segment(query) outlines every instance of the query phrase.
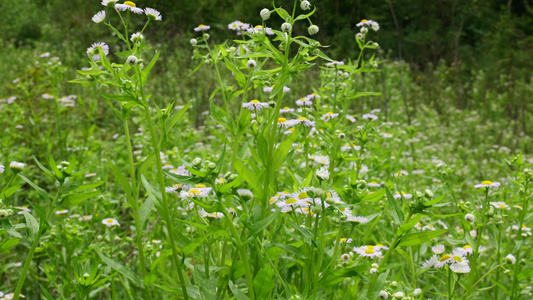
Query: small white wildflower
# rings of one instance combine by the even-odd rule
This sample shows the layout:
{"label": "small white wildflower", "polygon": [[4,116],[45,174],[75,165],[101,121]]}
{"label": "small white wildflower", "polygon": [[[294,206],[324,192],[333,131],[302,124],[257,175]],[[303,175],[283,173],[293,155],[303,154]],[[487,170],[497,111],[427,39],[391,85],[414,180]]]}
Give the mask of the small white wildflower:
{"label": "small white wildflower", "polygon": [[198,27],[194,28],[194,30],[195,32],[206,31],[210,29],[210,26],[208,25],[200,24]]}
{"label": "small white wildflower", "polygon": [[311,7],[311,5],[309,1],[305,0],[301,1],[301,2],[300,6],[302,10],[309,10]]}
{"label": "small white wildflower", "polygon": [[281,25],[281,30],[285,32],[290,32],[292,29],[292,25],[290,23],[286,22]]}
{"label": "small white wildflower", "polygon": [[13,160],[10,164],[10,169],[14,171],[16,170],[18,171],[22,170],[25,166],[25,164],[20,162],[14,161]]}
{"label": "small white wildflower", "polygon": [[116,219],[112,218],[107,218],[102,220],[102,224],[103,224],[109,227],[114,226],[118,226],[120,225]]}
{"label": "small white wildflower", "polygon": [[156,10],[152,8],[145,8],[144,13],[145,11],[146,16],[151,20],[162,21],[162,17],[159,11]]}
{"label": "small white wildflower", "polygon": [[310,35],[314,35],[318,33],[319,31],[319,27],[315,25],[311,25],[308,29],[308,32]]}
{"label": "small white wildflower", "polygon": [[445,246],[443,245],[437,245],[433,247],[432,248],[433,253],[437,254],[441,255],[440,254],[444,253],[445,249]]}
{"label": "small white wildflower", "polygon": [[144,36],[139,32],[132,34],[130,40],[135,43],[140,42],[144,39]]}
{"label": "small white wildflower", "polygon": [[190,41],[190,43],[193,47],[197,45],[197,40],[194,38],[193,37]]}
{"label": "small white wildflower", "polygon": [[101,4],[106,7],[111,7],[115,5],[115,3],[119,0],[102,0]]}
{"label": "small white wildflower", "polygon": [[478,184],[473,187],[478,188],[483,188],[481,187],[490,188],[496,188],[500,186],[500,183],[498,182],[486,181],[484,181],[480,184]]}
{"label": "small white wildflower", "polygon": [[416,288],[413,292],[412,296],[413,295],[415,297],[419,296],[422,292],[423,291],[419,288]]}
{"label": "small white wildflower", "polygon": [[247,68],[251,69],[255,67],[256,67],[257,63],[254,60],[250,59],[247,62]]}
{"label": "small white wildflower", "polygon": [[508,254],[505,258],[506,262],[509,264],[514,264],[516,263],[516,259],[514,255],[510,254]]}
{"label": "small white wildflower", "polygon": [[330,173],[329,172],[326,167],[322,167],[316,171],[316,174],[317,178],[323,181],[325,181],[329,180]]}
{"label": "small white wildflower", "polygon": [[106,14],[105,10],[102,10],[94,15],[91,20],[96,23],[100,23],[105,20]]}
{"label": "small white wildflower", "polygon": [[115,7],[118,11],[130,11],[136,14],[141,14],[143,13],[143,9],[137,8],[135,3],[134,3],[130,1],[126,1],[122,4],[116,4]]}

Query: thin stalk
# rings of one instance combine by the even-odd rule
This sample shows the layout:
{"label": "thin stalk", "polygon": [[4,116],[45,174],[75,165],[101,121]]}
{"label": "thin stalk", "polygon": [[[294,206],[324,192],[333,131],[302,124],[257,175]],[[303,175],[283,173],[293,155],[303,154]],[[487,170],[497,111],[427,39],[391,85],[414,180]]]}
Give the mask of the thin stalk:
{"label": "thin stalk", "polygon": [[181,265],[178,261],[178,254],[179,254],[174,237],[174,225],[173,220],[170,216],[169,211],[170,209],[167,196],[165,189],[164,178],[160,154],[160,150],[158,145],[157,138],[151,117],[148,105],[143,93],[142,92],[142,97],[145,104],[145,116],[148,122],[152,145],[154,149],[156,161],[157,175],[163,202],[163,217],[166,223],[168,232],[168,239],[171,245],[172,253],[172,258],[173,264],[177,270],[179,279],[183,294],[185,300],[189,299],[181,268]]}
{"label": "thin stalk", "polygon": [[[37,233],[31,245],[29,253],[24,263],[22,271],[18,282],[15,291],[13,300],[18,300],[30,265],[35,251],[40,241],[41,235],[41,228],[39,228]],[[46,221],[48,221],[62,193],[63,182],[62,184],[61,182],[57,193],[46,213]]]}
{"label": "thin stalk", "polygon": [[[128,158],[130,177],[132,191],[134,215],[136,230],[136,235],[137,249],[139,253],[139,256],[143,278],[146,278],[147,274],[145,257],[144,252],[142,241],[142,225],[140,221],[140,216],[138,198],[138,190],[136,180],[135,168],[133,159],[133,155],[130,135],[128,123],[126,118],[123,119],[123,124],[125,132],[127,149],[128,154]],[[149,299],[152,299],[149,289],[144,289],[145,296]]]}

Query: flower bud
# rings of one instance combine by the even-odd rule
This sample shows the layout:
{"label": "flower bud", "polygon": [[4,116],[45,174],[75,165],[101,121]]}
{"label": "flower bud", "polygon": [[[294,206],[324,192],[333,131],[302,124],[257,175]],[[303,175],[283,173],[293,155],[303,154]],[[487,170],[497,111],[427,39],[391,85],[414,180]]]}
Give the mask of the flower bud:
{"label": "flower bud", "polygon": [[281,30],[285,32],[290,32],[292,29],[292,25],[290,23],[286,22],[281,25]]}
{"label": "flower bud", "polygon": [[270,10],[266,8],[265,8],[261,10],[260,13],[261,18],[265,21],[269,19],[270,17]]}
{"label": "flower bud", "polygon": [[382,290],[381,292],[380,290],[379,297],[382,299],[388,299],[389,295],[387,292]]}
{"label": "flower bud", "polygon": [[319,27],[315,25],[311,25],[308,29],[309,34],[312,35],[317,34],[319,31]]}
{"label": "flower bud", "polygon": [[194,48],[197,44],[197,39],[193,38],[190,40],[190,43]]}
{"label": "flower bud", "polygon": [[202,162],[202,159],[198,157],[196,157],[192,162],[192,166],[194,167],[198,167]]}
{"label": "flower bud", "polygon": [[465,220],[471,223],[473,223],[475,220],[475,218],[473,214],[466,214],[465,216]]}
{"label": "flower bud", "polygon": [[249,59],[247,63],[247,68],[251,69],[255,67],[256,67],[257,63],[254,60],[250,59]]}
{"label": "flower bud", "polygon": [[301,1],[301,2],[300,6],[302,10],[309,10],[311,6],[310,2],[306,0],[305,0]]}
{"label": "flower bud", "polygon": [[412,296],[413,295],[415,297],[419,296],[422,292],[423,291],[419,288],[416,288],[413,292]]}
{"label": "flower bud", "polygon": [[434,195],[432,191],[428,189],[426,189],[425,192],[425,197],[430,198],[430,199],[434,197]]}
{"label": "flower bud", "polygon": [[209,162],[207,166],[210,170],[214,170],[216,168],[216,164],[213,162]]}

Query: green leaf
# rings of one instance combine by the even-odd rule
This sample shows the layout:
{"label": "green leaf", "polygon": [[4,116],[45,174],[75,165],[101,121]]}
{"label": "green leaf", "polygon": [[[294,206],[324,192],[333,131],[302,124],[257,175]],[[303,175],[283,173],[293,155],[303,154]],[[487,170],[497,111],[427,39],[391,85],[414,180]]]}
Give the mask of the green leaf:
{"label": "green leaf", "polygon": [[22,235],[14,229],[9,220],[5,219],[3,220],[1,220],[0,223],[5,231],[10,235],[16,238],[22,239]]}
{"label": "green leaf", "polygon": [[303,15],[303,14],[296,17],[295,20],[296,21],[297,21],[309,18],[311,16],[315,13],[316,9],[316,5],[313,10],[314,11],[312,11],[308,14]]}
{"label": "green leaf", "polygon": [[130,205],[130,206],[134,207],[131,202],[132,196],[132,189],[129,182],[121,171],[108,159],[109,164],[117,180],[121,185],[125,192],[127,200]]}
{"label": "green leaf", "polygon": [[421,214],[417,214],[413,219],[402,225],[400,227],[397,232],[397,235],[400,235],[407,232],[419,222],[423,215]]}
{"label": "green leaf", "polygon": [[424,206],[428,207],[436,204],[443,200],[444,198],[447,194],[444,194],[439,197],[435,199],[422,203]]}
{"label": "green leaf", "polygon": [[23,186],[21,185],[15,185],[8,188],[0,194],[0,199],[6,200],[4,199],[6,199],[12,195],[19,189]]}
{"label": "green leaf", "polygon": [[400,224],[402,223],[404,219],[404,215],[398,202],[398,200],[394,199],[394,198],[390,191],[386,186],[385,188],[387,197],[390,211],[393,219],[396,223]]}
{"label": "green leaf", "polygon": [[141,75],[142,83],[145,83],[147,78],[150,71],[153,67],[157,61],[161,52],[157,51],[156,52],[154,56],[150,62],[142,71]]}
{"label": "green leaf", "polygon": [[[386,191],[385,189],[381,189],[381,190],[375,192],[371,194],[366,194],[368,195],[363,196],[361,200],[367,202],[374,202],[378,201],[385,195]],[[353,171],[353,168],[352,169]]]}
{"label": "green leaf", "polygon": [[44,296],[46,300],[54,300],[53,296],[48,291],[44,286],[39,283],[39,285],[41,289],[41,291]]}
{"label": "green leaf", "polygon": [[154,207],[154,202],[152,198],[153,197],[148,197],[141,207],[139,212],[140,224],[141,222],[141,227],[144,231],[149,215],[151,214],[152,210]]}
{"label": "green leaf", "polygon": [[[299,137],[299,133],[296,131],[292,133],[282,142],[280,144],[275,151],[273,156],[272,165],[272,169],[271,167],[272,172],[278,171],[287,156],[288,155],[294,141]],[[277,120],[274,120],[275,124],[277,123]]]}
{"label": "green leaf", "polygon": [[99,75],[103,73],[103,71],[99,69],[92,69],[88,70],[78,70],[76,71],[82,75],[92,75],[94,76]]}
{"label": "green leaf", "polygon": [[37,191],[37,192],[41,197],[44,200],[48,203],[51,203],[51,200],[47,192],[46,191],[35,184],[30,180],[24,176],[20,174],[17,175],[20,177]]}
{"label": "green leaf", "polygon": [[231,291],[235,297],[236,300],[250,300],[250,298],[243,293],[238,287],[234,285],[234,283],[230,280],[228,283]]}
{"label": "green leaf", "polygon": [[263,230],[274,221],[279,214],[279,212],[274,212],[269,215],[265,218],[259,221],[252,225],[250,229],[250,233],[248,237],[248,241],[252,240]]}
{"label": "green leaf", "polygon": [[274,275],[270,265],[266,264],[258,273],[255,277],[253,281],[253,286],[255,294],[256,299],[269,299],[269,296],[274,287],[274,283],[273,279]]}
{"label": "green leaf", "polygon": [[154,202],[156,205],[159,204],[162,198],[162,196],[161,192],[157,191],[146,179],[143,174],[142,176],[141,174],[141,179],[142,183],[149,195],[149,196],[153,197]]}
{"label": "green leaf", "polygon": [[68,206],[77,205],[82,202],[90,198],[100,195],[101,192],[97,191],[93,192],[85,193],[72,194],[65,196],[62,200],[59,205],[64,206]]}
{"label": "green leaf", "polygon": [[14,247],[15,246],[19,243],[20,239],[8,239],[10,240],[6,240],[0,243],[0,253],[4,252],[10,248]]}
{"label": "green leaf", "polygon": [[179,112],[173,114],[173,116],[165,121],[165,125],[166,133],[168,134],[173,127],[178,121],[182,119],[182,118],[185,113],[193,103],[193,101],[189,101]]}
{"label": "green leaf", "polygon": [[249,184],[257,195],[259,195],[263,193],[262,186],[260,181],[256,173],[253,172],[238,159],[239,158],[234,158],[233,163],[234,166],[238,173],[243,176],[244,180]]}
{"label": "green leaf", "polygon": [[26,211],[22,211],[23,214],[26,220],[26,224],[28,236],[30,241],[33,241],[34,239],[37,235],[39,231],[39,224],[33,215]]}
{"label": "green leaf", "polygon": [[142,287],[143,283],[142,282],[137,276],[134,272],[129,269],[121,264],[109,258],[104,255],[97,249],[95,249],[95,250],[104,263],[106,263],[108,266],[117,271],[132,282],[132,283],[138,287]]}
{"label": "green leaf", "polygon": [[295,247],[295,246],[278,243],[273,243],[268,246],[267,247],[267,248],[271,246],[279,248],[294,255],[300,259],[304,259],[304,260],[308,258],[306,255],[301,252],[299,248]]}
{"label": "green leaf", "polygon": [[449,230],[447,229],[440,229],[442,230],[428,231],[420,232],[408,234],[404,236],[401,240],[399,244],[400,247],[418,245],[430,240],[443,234],[447,232]]}

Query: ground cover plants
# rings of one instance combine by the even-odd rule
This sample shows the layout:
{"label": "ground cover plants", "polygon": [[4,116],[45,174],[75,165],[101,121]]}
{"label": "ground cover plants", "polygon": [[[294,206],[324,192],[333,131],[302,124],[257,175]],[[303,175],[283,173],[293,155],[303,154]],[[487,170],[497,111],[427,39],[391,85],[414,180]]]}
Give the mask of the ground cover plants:
{"label": "ground cover plants", "polygon": [[[2,132],[0,158],[0,299],[477,299],[530,299],[533,269],[529,259],[533,162],[530,136],[516,133],[531,116],[513,120],[485,120],[501,107],[489,104],[485,111],[463,111],[446,104],[436,110],[423,105],[413,108],[405,98],[404,87],[417,92],[418,86],[403,75],[409,69],[404,63],[376,59],[380,46],[373,36],[381,27],[373,20],[354,20],[353,37],[358,46],[351,58],[336,60],[323,53],[327,46],[312,38],[321,30],[312,21],[317,12],[308,0],[282,5],[276,2],[244,21],[236,20],[222,27],[235,33],[234,39],[217,43],[209,35],[223,28],[214,24],[189,25],[196,36],[189,41],[194,68],[171,76],[195,81],[202,90],[183,97],[161,93],[165,76],[158,74],[157,64],[172,64],[162,60],[159,48],[151,44],[147,29],[164,21],[164,13],[129,1],[103,0],[101,10],[92,16],[92,26],[104,26],[110,31],[105,41],[96,41],[82,54],[86,63],[73,74],[60,58],[45,52],[37,56],[37,64],[12,78],[6,88],[12,93],[0,101]],[[438,92],[445,99],[454,95],[454,91],[444,88]],[[274,18],[281,21],[279,28],[269,27]],[[524,92],[531,88],[523,82]]]}

